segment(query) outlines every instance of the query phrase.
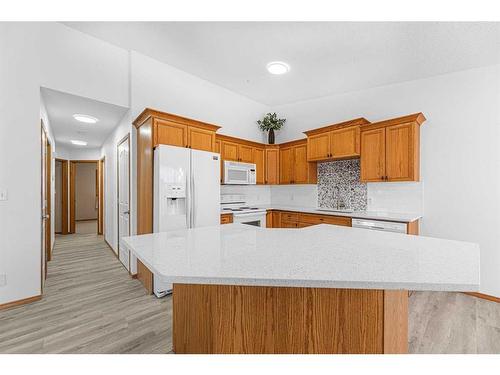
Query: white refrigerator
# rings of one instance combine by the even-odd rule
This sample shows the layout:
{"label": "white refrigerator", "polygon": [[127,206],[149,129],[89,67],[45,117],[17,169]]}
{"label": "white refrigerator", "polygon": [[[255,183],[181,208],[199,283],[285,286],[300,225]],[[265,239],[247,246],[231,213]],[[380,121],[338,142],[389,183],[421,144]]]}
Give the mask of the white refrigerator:
{"label": "white refrigerator", "polygon": [[[154,215],[153,220],[154,232],[162,232],[172,230],[216,225],[220,224],[220,155],[216,153],[164,145],[158,145],[154,151],[154,192],[153,207]],[[157,297],[161,297],[171,292],[173,285],[162,282],[155,274],[154,281],[154,292]]]}

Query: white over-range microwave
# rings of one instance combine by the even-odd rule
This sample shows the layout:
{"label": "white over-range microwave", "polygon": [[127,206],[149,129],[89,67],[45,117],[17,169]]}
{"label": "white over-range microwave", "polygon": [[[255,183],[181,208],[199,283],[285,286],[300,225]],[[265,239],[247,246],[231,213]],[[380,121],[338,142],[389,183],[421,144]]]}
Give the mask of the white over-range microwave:
{"label": "white over-range microwave", "polygon": [[228,161],[224,161],[223,180],[223,184],[247,185],[256,184],[256,165],[252,163],[248,163]]}

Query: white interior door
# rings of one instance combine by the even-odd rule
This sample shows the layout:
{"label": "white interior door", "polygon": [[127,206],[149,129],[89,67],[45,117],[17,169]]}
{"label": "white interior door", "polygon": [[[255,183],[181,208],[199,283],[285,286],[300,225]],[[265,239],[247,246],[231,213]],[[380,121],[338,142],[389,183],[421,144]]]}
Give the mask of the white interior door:
{"label": "white interior door", "polygon": [[130,257],[129,252],[120,246],[121,238],[130,235],[130,180],[129,176],[130,170],[129,145],[129,139],[128,137],[120,143],[118,147],[118,226],[118,239],[119,259],[129,271],[130,269]]}

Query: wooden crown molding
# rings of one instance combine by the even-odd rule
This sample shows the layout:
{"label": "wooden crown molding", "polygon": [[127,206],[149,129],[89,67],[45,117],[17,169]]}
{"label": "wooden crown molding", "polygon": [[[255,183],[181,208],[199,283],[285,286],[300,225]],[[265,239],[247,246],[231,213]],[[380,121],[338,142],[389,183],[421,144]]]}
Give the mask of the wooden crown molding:
{"label": "wooden crown molding", "polygon": [[332,124],[318,128],[312,129],[313,130],[304,131],[303,133],[309,136],[310,135],[321,133],[332,130],[336,130],[347,127],[354,126],[362,126],[371,124],[371,122],[366,119],[362,117],[338,123]]}
{"label": "wooden crown molding", "polygon": [[133,125],[137,128],[139,127],[151,118],[156,118],[156,119],[169,121],[191,126],[201,127],[212,130],[216,131],[221,127],[216,125],[184,117],[177,115],[156,110],[149,108],[145,108],[133,122]]}
{"label": "wooden crown molding", "polygon": [[260,148],[265,148],[266,144],[248,140],[231,136],[220,134],[216,134],[216,140],[222,141],[226,141],[238,143]]}
{"label": "wooden crown molding", "polygon": [[368,129],[372,129],[380,127],[384,127],[394,125],[406,123],[416,123],[420,125],[427,120],[426,119],[422,112],[418,112],[420,113],[416,113],[408,115],[390,119],[372,123],[371,122],[370,126],[361,130]]}
{"label": "wooden crown molding", "polygon": [[307,144],[307,138],[302,138],[304,139],[295,140],[282,143],[281,143],[278,145],[280,148],[285,147],[290,147],[302,144]]}

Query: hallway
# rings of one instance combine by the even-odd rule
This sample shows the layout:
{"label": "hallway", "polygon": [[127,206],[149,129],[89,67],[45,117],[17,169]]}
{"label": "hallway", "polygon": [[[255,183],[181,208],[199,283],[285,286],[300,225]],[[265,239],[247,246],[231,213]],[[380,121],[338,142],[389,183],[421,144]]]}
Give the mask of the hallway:
{"label": "hallway", "polygon": [[142,286],[137,280],[131,278],[100,236],[94,234],[57,236],[52,260],[48,267],[48,275],[43,300],[34,303],[0,312],[0,353],[166,353],[171,350],[171,297],[160,299],[146,295]]}

